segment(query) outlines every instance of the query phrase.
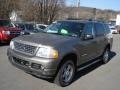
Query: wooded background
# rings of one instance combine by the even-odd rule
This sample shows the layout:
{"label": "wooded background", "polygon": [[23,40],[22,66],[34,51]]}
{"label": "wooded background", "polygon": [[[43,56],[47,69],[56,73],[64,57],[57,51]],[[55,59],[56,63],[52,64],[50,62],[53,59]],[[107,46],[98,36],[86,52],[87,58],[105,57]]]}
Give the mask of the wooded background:
{"label": "wooded background", "polygon": [[36,22],[48,24],[56,20],[59,20],[69,18],[75,18],[90,19],[99,19],[107,21],[111,19],[112,18],[116,18],[116,16],[119,12],[120,13],[119,11],[109,10],[102,10],[94,8],[84,7],[67,6],[65,0],[0,0],[0,18],[9,18],[10,14],[13,10],[17,12],[19,16],[23,21],[34,21]]}

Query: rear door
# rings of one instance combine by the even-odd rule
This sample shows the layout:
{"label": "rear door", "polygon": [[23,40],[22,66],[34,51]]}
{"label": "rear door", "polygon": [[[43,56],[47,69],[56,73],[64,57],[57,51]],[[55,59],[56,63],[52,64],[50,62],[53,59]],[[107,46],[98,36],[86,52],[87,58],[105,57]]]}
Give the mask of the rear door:
{"label": "rear door", "polygon": [[105,28],[103,23],[95,23],[95,34],[98,48],[97,53],[98,55],[96,56],[100,56],[103,52],[107,43],[106,33],[105,32]]}

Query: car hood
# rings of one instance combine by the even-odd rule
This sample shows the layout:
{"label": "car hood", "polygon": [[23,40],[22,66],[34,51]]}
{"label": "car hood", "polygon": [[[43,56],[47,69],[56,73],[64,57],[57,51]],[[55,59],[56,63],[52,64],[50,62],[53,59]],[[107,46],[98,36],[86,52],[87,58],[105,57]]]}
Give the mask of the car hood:
{"label": "car hood", "polygon": [[65,42],[72,41],[76,39],[76,37],[65,36],[52,34],[42,33],[37,34],[27,35],[17,37],[16,39],[15,37],[15,41],[22,41],[26,42],[30,43],[28,42],[42,45],[50,46],[54,46],[63,44]]}

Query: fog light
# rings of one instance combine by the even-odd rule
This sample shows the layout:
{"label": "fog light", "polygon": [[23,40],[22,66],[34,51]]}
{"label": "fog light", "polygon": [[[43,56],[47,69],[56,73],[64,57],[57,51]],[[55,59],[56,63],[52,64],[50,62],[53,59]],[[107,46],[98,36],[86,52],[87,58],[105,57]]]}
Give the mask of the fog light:
{"label": "fog light", "polygon": [[31,66],[31,68],[39,70],[43,70],[45,68],[41,65],[36,63],[32,63]]}
{"label": "fog light", "polygon": [[41,69],[44,70],[44,66],[41,65]]}

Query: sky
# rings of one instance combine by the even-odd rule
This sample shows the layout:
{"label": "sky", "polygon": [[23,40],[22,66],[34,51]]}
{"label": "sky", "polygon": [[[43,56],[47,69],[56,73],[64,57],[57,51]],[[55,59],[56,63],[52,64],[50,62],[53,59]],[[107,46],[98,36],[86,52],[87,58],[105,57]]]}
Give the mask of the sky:
{"label": "sky", "polygon": [[[81,6],[92,7],[102,9],[111,9],[120,11],[120,0],[80,0],[80,2]],[[79,0],[68,0],[66,1],[67,5],[77,5],[77,1]]]}

